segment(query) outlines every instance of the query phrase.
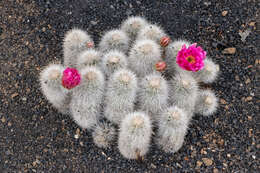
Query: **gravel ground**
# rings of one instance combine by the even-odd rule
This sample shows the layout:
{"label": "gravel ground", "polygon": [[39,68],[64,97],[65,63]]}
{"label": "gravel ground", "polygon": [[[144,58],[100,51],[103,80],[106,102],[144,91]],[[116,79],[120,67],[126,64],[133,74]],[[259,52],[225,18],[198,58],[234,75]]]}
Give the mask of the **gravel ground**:
{"label": "gravel ground", "polygon": [[[257,94],[257,72],[259,68],[260,60],[257,48],[257,39],[259,42],[259,30],[256,23],[260,5],[256,0],[188,0],[135,1],[73,0],[44,0],[0,0],[0,98],[1,102],[0,113],[0,173],[13,172],[144,172],[215,172],[258,172],[260,168],[259,158],[257,156],[260,147],[257,126],[259,111],[259,98]],[[128,15],[141,15],[153,22],[160,24],[174,38],[186,38],[203,46],[208,53],[220,66],[222,72],[218,81],[211,85],[220,99],[220,106],[217,113],[210,117],[195,116],[186,137],[185,143],[181,150],[174,154],[166,154],[155,146],[151,147],[150,151],[142,163],[124,159],[115,146],[111,149],[103,150],[96,147],[93,143],[89,133],[80,129],[69,117],[60,114],[48,103],[39,90],[38,75],[43,66],[62,60],[62,40],[65,32],[72,27],[79,27],[87,30],[93,35],[96,43],[104,32],[118,26]]]}

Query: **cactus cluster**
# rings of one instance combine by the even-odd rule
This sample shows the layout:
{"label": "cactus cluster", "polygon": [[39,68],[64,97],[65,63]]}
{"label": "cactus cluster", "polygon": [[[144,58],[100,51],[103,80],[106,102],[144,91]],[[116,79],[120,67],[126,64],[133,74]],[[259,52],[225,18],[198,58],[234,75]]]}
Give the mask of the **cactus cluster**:
{"label": "cactus cluster", "polygon": [[182,147],[188,127],[193,115],[198,114],[209,116],[216,112],[218,100],[213,91],[205,88],[203,84],[209,84],[216,80],[219,72],[219,66],[206,56],[206,52],[199,47],[185,40],[172,41],[166,33],[160,26],[151,23],[141,17],[129,17],[118,29],[107,31],[97,47],[88,33],[80,29],[72,29],[66,33],[63,44],[64,56],[63,63],[49,65],[43,69],[40,75],[40,81],[42,92],[53,106],[61,113],[70,115],[79,126],[92,132],[93,141],[98,147],[108,148],[114,143],[118,144],[119,151],[127,159],[141,159],[148,151],[152,141],[155,141],[159,148],[170,153],[175,153]]}

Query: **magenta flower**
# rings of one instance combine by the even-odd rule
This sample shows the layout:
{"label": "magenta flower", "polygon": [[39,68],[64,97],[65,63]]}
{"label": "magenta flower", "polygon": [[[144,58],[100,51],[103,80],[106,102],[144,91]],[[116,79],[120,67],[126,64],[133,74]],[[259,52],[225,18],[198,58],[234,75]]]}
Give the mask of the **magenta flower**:
{"label": "magenta flower", "polygon": [[176,62],[182,69],[195,72],[200,70],[204,67],[204,63],[203,61],[206,57],[206,53],[200,46],[196,47],[198,45],[195,43],[193,44],[187,48],[185,44],[183,45],[181,50],[179,51],[177,55]]}
{"label": "magenta flower", "polygon": [[71,68],[66,68],[63,72],[62,80],[62,84],[64,88],[71,89],[77,86],[80,82],[81,78],[79,72],[78,73],[77,69]]}

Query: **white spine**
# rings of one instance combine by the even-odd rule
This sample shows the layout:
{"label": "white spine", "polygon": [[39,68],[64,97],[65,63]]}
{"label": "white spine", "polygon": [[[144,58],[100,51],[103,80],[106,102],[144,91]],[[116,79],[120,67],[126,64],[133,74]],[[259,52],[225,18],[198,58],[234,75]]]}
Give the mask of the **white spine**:
{"label": "white spine", "polygon": [[126,68],[127,66],[127,59],[123,52],[118,51],[116,50],[112,50],[105,54],[104,55],[102,59],[102,65],[101,63],[102,68],[107,76],[111,76],[114,72],[115,71],[119,69]]}
{"label": "white spine", "polygon": [[136,99],[137,85],[137,80],[135,74],[128,70],[122,69],[117,71],[113,74],[108,82],[107,90],[105,96],[105,105],[104,114],[106,118],[116,124],[119,124],[126,114],[133,112],[135,99]]}
{"label": "white spine", "polygon": [[146,75],[153,73],[151,72],[156,72],[155,64],[160,60],[161,60],[161,53],[159,45],[154,42],[155,41],[149,40],[140,40],[136,42],[133,47],[130,51],[128,59],[129,66],[138,76],[143,77]]}
{"label": "white spine", "polygon": [[199,93],[195,108],[196,112],[197,113],[202,115],[207,116],[211,115],[216,112],[218,105],[218,99],[215,95],[213,91],[209,90],[200,90]]}
{"label": "white spine", "polygon": [[76,87],[72,95],[72,98],[70,106],[72,116],[75,121],[78,125],[84,129],[86,129],[84,128],[91,129],[95,124],[96,126],[97,121],[100,116],[100,111],[104,90],[104,77],[102,73],[98,68],[94,67],[86,67],[80,71],[82,79],[80,85]]}
{"label": "white spine", "polygon": [[189,117],[191,118],[193,115],[195,107],[196,100],[198,96],[198,85],[194,78],[191,76],[185,73],[177,73],[174,78],[170,80],[170,101],[169,99],[170,104],[172,104],[181,108],[187,112]]}
{"label": "white spine", "polygon": [[93,140],[96,145],[101,148],[109,148],[112,144],[112,142],[114,142],[116,134],[116,130],[115,129],[111,124],[103,122],[104,123],[98,123],[94,130],[92,134]]}
{"label": "white spine", "polygon": [[79,55],[77,59],[76,67],[79,69],[86,68],[84,67],[91,66],[99,66],[99,65],[101,61],[101,53],[93,49],[89,49],[91,50],[86,50],[84,51],[80,54]]}
{"label": "white spine", "polygon": [[133,17],[135,16],[131,17],[130,17],[122,23],[121,28],[123,31],[127,33],[132,42],[136,39],[137,35],[140,31],[142,29],[146,26],[148,25],[148,23],[145,18],[139,17],[137,16]]}
{"label": "white spine", "polygon": [[207,83],[211,83],[215,81],[218,75],[219,71],[219,65],[215,64],[212,60],[207,58],[207,59],[204,60],[204,68],[201,70],[197,72],[193,73],[192,73],[195,79],[199,82]]}
{"label": "white spine", "polygon": [[157,25],[149,24],[151,25],[146,25],[143,29],[142,28],[138,34],[137,39],[137,40],[141,40],[148,39],[155,41],[158,45],[159,44],[162,37],[166,36],[165,32],[158,26]]}
{"label": "white spine", "polygon": [[121,51],[125,53],[127,53],[129,46],[129,39],[126,33],[121,30],[112,30],[105,33],[105,34],[101,40],[99,46],[100,51],[105,52],[107,52],[111,50],[116,50],[114,49]]}
{"label": "white spine", "polygon": [[128,114],[123,120],[120,126],[120,129],[118,141],[118,145],[120,153],[125,157],[129,159],[137,159],[143,156],[148,152],[151,138],[152,131],[152,127],[151,122],[149,118],[149,116],[142,112],[133,112],[135,113]]}
{"label": "white spine", "polygon": [[158,120],[160,117],[160,113],[167,107],[168,99],[168,85],[166,80],[159,74],[152,74],[144,77],[141,82],[139,92],[138,91],[139,98],[139,102],[138,108],[141,110],[145,111],[151,116],[153,120]]}
{"label": "white spine", "polygon": [[70,93],[64,88],[62,86],[62,76],[64,68],[62,65],[56,64],[51,64],[48,66],[41,72],[40,77],[41,90],[42,92],[50,103],[60,112],[64,114],[69,114],[69,113]]}
{"label": "white spine", "polygon": [[78,55],[85,50],[88,49],[87,45],[88,43],[92,43],[93,45],[93,41],[91,38],[85,31],[78,29],[72,29],[65,34],[65,36],[63,44],[64,61],[64,65],[70,67],[76,67],[76,63]]}
{"label": "white spine", "polygon": [[157,137],[157,144],[166,152],[174,153],[176,152],[182,147],[186,133],[188,128],[189,120],[186,113],[181,109],[175,106],[171,106],[173,107],[169,107],[162,115],[162,117],[159,123],[159,127]]}

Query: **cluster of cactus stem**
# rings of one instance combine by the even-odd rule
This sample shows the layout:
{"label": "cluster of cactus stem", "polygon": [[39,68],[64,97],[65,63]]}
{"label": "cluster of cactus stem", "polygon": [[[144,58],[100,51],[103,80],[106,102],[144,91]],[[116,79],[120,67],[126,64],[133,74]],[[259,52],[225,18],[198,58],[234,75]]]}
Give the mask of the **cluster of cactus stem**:
{"label": "cluster of cactus stem", "polygon": [[[100,148],[109,148],[114,143],[118,144],[119,151],[127,159],[141,159],[147,152],[154,136],[157,146],[166,152],[175,153],[182,147],[188,127],[193,115],[198,114],[209,116],[216,112],[218,100],[213,91],[205,88],[203,84],[210,84],[217,78],[220,67],[208,58],[204,60],[205,67],[197,72],[187,71],[180,68],[176,62],[176,57],[183,44],[187,46],[192,44],[185,40],[172,40],[161,27],[150,23],[143,17],[129,17],[118,29],[109,31],[105,33],[99,44],[95,46],[94,42],[88,33],[80,29],[72,29],[65,34],[63,45],[63,63],[49,65],[43,69],[40,75],[40,80],[42,92],[53,106],[63,114],[69,114],[72,118],[82,129],[86,129],[92,133],[94,143]],[[66,75],[71,75],[72,71],[65,71],[69,68],[76,70],[75,75],[78,75],[78,83],[72,82],[68,87],[66,83]]]}

